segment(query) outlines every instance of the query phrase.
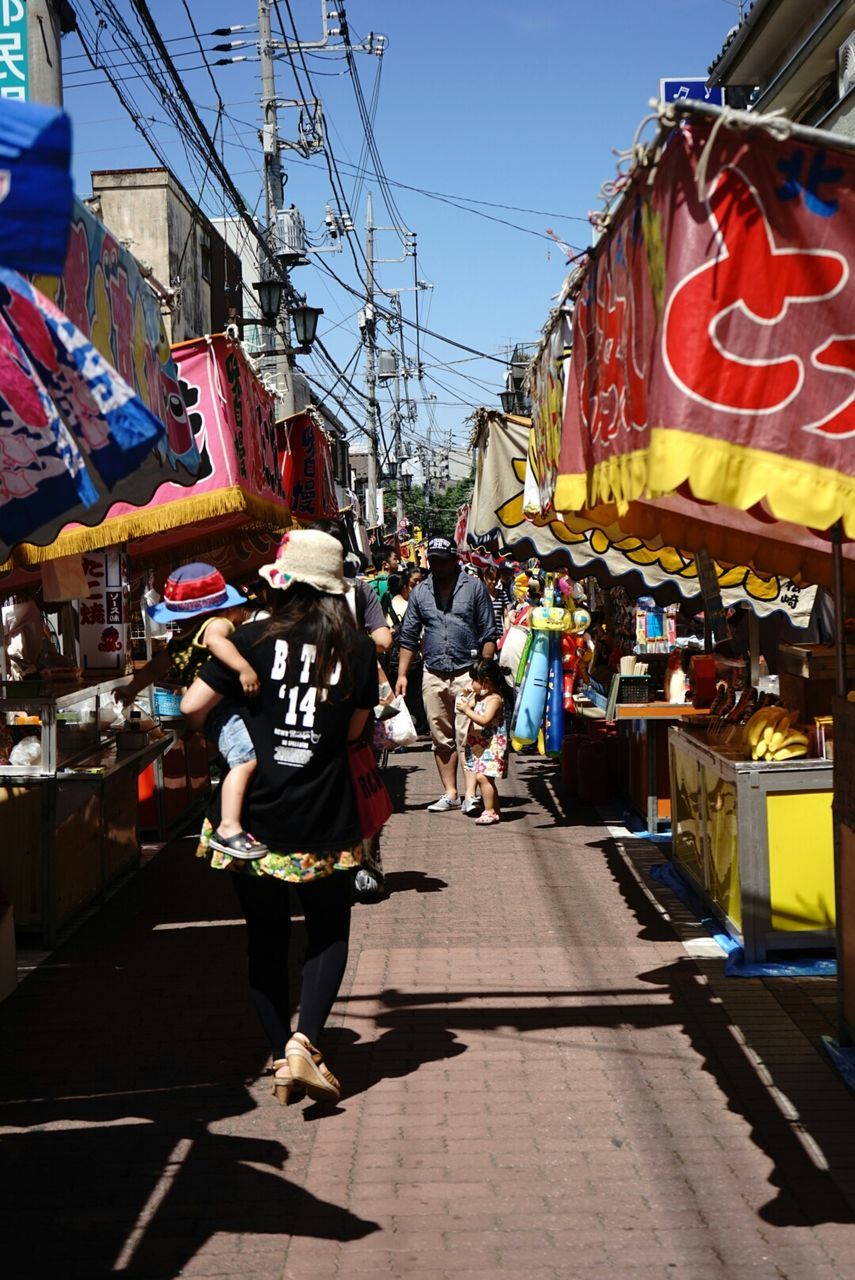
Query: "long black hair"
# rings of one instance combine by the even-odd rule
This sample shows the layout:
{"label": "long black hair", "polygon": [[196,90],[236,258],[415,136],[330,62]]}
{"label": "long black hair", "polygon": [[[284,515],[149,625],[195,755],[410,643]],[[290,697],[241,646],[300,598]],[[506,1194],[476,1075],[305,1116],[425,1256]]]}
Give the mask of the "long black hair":
{"label": "long black hair", "polygon": [[[357,626],[345,596],[322,592],[302,582],[293,582],[286,590],[272,590],[272,610],[270,618],[266,620],[256,643],[271,639],[289,640],[299,630],[301,641],[315,645],[315,686],[319,690],[328,688],[338,663],[341,672],[335,687],[343,694],[349,693],[351,676],[349,659]],[[289,643],[288,666],[289,673],[302,658]]]}

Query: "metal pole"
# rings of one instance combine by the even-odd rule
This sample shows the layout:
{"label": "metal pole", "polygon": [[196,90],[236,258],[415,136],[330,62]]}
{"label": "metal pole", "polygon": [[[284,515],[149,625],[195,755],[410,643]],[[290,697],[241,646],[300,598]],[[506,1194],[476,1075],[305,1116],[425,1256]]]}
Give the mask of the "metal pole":
{"label": "metal pole", "polygon": [[374,227],[372,194],[368,191],[366,205],[366,254],[367,264],[366,287],[366,310],[364,331],[366,347],[365,385],[366,389],[366,413],[365,420],[369,447],[367,464],[366,511],[366,524],[370,527],[377,525],[377,437],[375,348],[376,338],[374,297],[375,291],[374,266]]}
{"label": "metal pole", "polygon": [[835,632],[835,688],[838,697],[845,698],[847,691],[844,568],[842,549],[843,533],[842,521],[837,521],[832,528],[832,576]]}

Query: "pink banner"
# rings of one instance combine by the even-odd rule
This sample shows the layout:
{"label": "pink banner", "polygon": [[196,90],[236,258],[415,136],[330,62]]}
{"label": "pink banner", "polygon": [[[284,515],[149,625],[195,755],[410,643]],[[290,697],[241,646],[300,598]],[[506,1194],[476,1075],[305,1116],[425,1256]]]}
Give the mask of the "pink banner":
{"label": "pink banner", "polygon": [[108,533],[112,524],[133,526],[125,536],[139,537],[211,518],[235,513],[284,527],[290,521],[279,472],[275,428],[275,398],[259,381],[238,343],[221,334],[179,345],[173,351],[185,404],[201,459],[199,472],[191,492],[174,483],[162,483],[149,503],[138,509],[119,502],[111,508],[104,530]]}

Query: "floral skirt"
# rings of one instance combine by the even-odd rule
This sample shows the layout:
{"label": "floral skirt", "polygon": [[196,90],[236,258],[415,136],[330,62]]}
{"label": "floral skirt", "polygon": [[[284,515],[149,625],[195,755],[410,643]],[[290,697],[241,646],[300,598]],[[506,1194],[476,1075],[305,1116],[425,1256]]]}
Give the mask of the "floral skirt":
{"label": "floral skirt", "polygon": [[312,853],[304,852],[282,853],[271,851],[261,858],[252,860],[238,859],[210,847],[210,838],[213,832],[213,825],[205,818],[195,856],[208,858],[213,869],[226,869],[240,874],[267,875],[293,883],[307,882],[325,877],[335,872],[354,869],[361,864],[363,856],[362,842],[343,850]]}

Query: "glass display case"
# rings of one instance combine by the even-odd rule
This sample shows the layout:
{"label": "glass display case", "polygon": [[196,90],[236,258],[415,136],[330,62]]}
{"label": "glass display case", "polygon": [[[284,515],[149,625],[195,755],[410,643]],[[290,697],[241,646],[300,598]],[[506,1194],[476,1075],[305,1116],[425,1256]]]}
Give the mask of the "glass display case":
{"label": "glass display case", "polygon": [[87,755],[100,749],[107,727],[119,714],[112,697],[112,691],[126,680],[122,677],[64,690],[36,681],[0,681],[0,778],[48,776],[78,763]]}
{"label": "glass display case", "polygon": [[0,847],[0,890],[13,902],[16,926],[24,931],[38,930],[46,946],[53,946],[63,929],[82,909],[103,897],[114,882],[140,864],[138,778],[173,744],[173,734],[155,730],[148,734],[109,734],[109,728],[120,716],[111,694],[126,678],[114,676],[100,682],[63,689],[35,682],[1,682],[0,687],[0,820],[15,836]]}

